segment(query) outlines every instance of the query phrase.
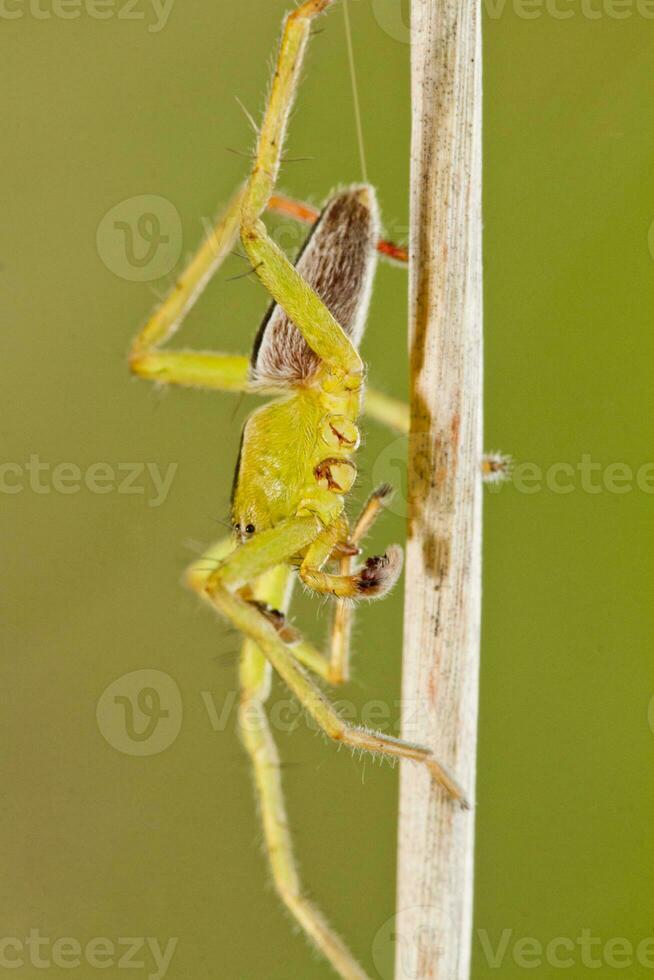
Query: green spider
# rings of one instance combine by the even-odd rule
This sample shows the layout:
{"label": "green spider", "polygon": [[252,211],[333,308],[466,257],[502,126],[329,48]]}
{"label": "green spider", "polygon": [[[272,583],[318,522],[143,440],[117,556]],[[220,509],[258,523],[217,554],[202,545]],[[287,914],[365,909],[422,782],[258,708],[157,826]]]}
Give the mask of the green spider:
{"label": "green spider", "polygon": [[[289,116],[313,19],[329,6],[333,0],[307,0],[286,17],[272,85],[259,136],[253,170],[166,299],[138,335],[132,347],[129,366],[137,375],[159,382],[228,391],[256,391],[279,396],[250,415],[244,429],[232,497],[233,535],[213,546],[187,573],[187,583],[244,635],[240,667],[240,732],[253,766],[270,865],[279,896],[340,977],[363,979],[367,976],[337,934],[303,894],[293,854],[282,791],[278,757],[265,712],[273,667],[319,726],[332,739],[358,749],[423,764],[454,801],[467,807],[463,792],[427,748],[349,724],[340,717],[308,672],[336,685],[348,678],[352,600],[384,596],[399,578],[403,552],[398,545],[354,568],[359,543],[390,495],[388,486],[375,491],[352,529],[345,515],[345,498],[357,474],[352,458],[359,444],[357,420],[363,406],[365,374],[358,348],[365,323],[378,251],[401,258],[401,249],[379,241],[379,220],[375,191],[365,184],[337,191],[319,216],[295,267],[272,241],[261,218],[268,207],[302,219],[314,217],[304,205],[273,196]],[[231,248],[239,233],[253,270],[274,301],[256,339],[252,358],[208,352],[162,350]],[[296,570],[309,590],[336,598],[329,658],[301,637],[286,620]],[[371,415],[406,432],[407,408],[379,393],[367,391],[365,408]],[[338,573],[324,570],[329,562],[338,562]]]}

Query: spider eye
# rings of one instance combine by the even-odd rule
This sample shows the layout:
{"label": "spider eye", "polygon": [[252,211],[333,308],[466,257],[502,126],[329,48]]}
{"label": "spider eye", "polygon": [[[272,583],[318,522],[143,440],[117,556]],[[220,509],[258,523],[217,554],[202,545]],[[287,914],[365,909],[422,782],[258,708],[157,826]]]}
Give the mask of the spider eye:
{"label": "spider eye", "polygon": [[255,526],[252,524],[248,524],[245,529],[246,534],[253,534],[255,531]]}
{"label": "spider eye", "polygon": [[237,532],[240,532],[241,528],[241,527],[240,523],[236,523],[234,526],[234,530]]}

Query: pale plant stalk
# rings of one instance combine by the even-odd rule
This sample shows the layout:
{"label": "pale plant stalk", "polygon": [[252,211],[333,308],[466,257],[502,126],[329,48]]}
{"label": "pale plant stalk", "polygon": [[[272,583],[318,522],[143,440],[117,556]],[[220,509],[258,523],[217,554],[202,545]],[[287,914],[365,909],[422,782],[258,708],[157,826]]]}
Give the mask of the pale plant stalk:
{"label": "pale plant stalk", "polygon": [[[482,333],[481,230],[481,13],[479,0],[412,0],[412,105],[410,326],[411,430],[409,453],[410,522],[407,560],[403,678],[404,736],[429,744],[474,801],[478,702],[481,578]],[[401,764],[396,980],[470,980],[473,889],[474,811],[456,809],[422,768]]]}

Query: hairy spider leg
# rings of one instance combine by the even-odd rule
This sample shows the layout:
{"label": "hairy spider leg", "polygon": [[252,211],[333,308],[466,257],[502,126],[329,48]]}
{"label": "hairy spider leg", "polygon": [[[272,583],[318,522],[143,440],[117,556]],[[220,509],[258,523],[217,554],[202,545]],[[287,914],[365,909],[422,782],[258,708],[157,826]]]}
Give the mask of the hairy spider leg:
{"label": "hairy spider leg", "polygon": [[[334,930],[303,893],[293,851],[280,776],[278,755],[264,708],[270,689],[270,666],[274,668],[296,696],[301,705],[331,739],[358,749],[393,758],[405,758],[424,763],[439,784],[464,807],[468,806],[460,788],[425,747],[351,725],[344,721],[302,667],[300,661],[326,679],[332,679],[332,663],[304,640],[288,646],[263,609],[268,608],[287,614],[293,583],[289,561],[299,562],[298,551],[309,548],[319,538],[322,527],[316,518],[294,518],[236,548],[233,536],[216,543],[187,570],[187,582],[205,601],[209,601],[246,637],[241,654],[239,724],[241,739],[251,759],[269,863],[278,894],[306,934],[345,980],[367,980],[367,976]],[[372,496],[347,542],[359,539],[378,514],[381,496]]]}
{"label": "hairy spider leg", "polygon": [[[434,778],[450,796],[464,807],[468,805],[461,789],[435,759],[430,749],[381,733],[350,725],[344,721],[298,662],[291,645],[285,643],[270,620],[258,606],[241,595],[240,590],[252,591],[261,575],[278,565],[301,562],[300,552],[307,552],[324,529],[317,517],[294,517],[250,539],[226,556],[206,577],[202,585],[204,592],[218,609],[247,637],[254,641],[307,711],[331,739],[360,749],[394,758],[406,758],[425,764]],[[189,582],[194,588],[198,588],[198,578],[192,573]]]}
{"label": "hairy spider leg", "polygon": [[345,393],[360,391],[363,381],[363,364],[357,349],[326,306],[270,237],[261,217],[275,188],[289,116],[296,94],[304,55],[313,19],[328,7],[334,0],[307,0],[286,16],[277,62],[257,144],[254,166],[245,188],[242,210],[241,240],[257,276],[278,305],[285,311],[321,362],[318,383],[324,388]]}
{"label": "hairy spider leg", "polygon": [[[250,358],[246,355],[186,349],[160,349],[173,337],[215,273],[233,249],[241,226],[241,215],[245,188],[241,186],[189,261],[164,300],[155,310],[133,341],[129,356],[130,371],[139,377],[159,383],[228,392],[248,391],[250,379]],[[364,409],[370,417],[401,432],[408,431],[408,408],[403,403],[378,391],[367,389]],[[259,388],[256,394],[267,394]]]}
{"label": "hairy spider leg", "polygon": [[[294,657],[306,667],[323,680],[333,685],[342,685],[350,679],[350,639],[355,606],[353,602],[343,599],[337,599],[329,630],[327,655],[293,629],[294,637],[291,647]],[[350,532],[346,519],[340,522],[338,539],[330,557],[339,562],[341,575],[352,575],[353,552],[359,553],[358,546],[368,532],[392,494],[390,486],[382,485],[371,494]],[[205,551],[202,556],[190,566],[187,575],[187,582],[196,592],[209,601],[205,591],[206,582],[216,565],[235,549],[236,543],[233,535],[221,539]],[[277,576],[281,576],[284,570],[284,604],[274,598],[259,595],[261,587],[258,582],[256,588],[245,590],[249,597],[255,598],[269,608],[280,612],[286,618],[290,606],[295,580],[291,565],[277,567]]]}
{"label": "hairy spider leg", "polygon": [[[282,785],[279,756],[266,714],[265,705],[271,691],[271,666],[253,640],[245,639],[240,664],[240,696],[238,714],[238,727],[241,740],[250,758],[267,854],[273,881],[279,897],[302,927],[305,933],[332,965],[339,975],[350,980],[369,980],[368,976],[321,913],[304,893],[294,853]],[[288,566],[278,565],[261,575],[252,589],[253,600],[287,613],[293,583]],[[187,571],[187,582],[206,599],[205,583],[214,561],[223,559],[234,549],[234,538],[228,537],[215,545]]]}
{"label": "hairy spider leg", "polygon": [[210,351],[178,350],[159,350],[161,346],[171,339],[215,272],[233,248],[238,234],[244,188],[240,188],[177,280],[162,304],[155,310],[133,341],[129,357],[130,370],[136,375],[157,382],[225,391],[241,391],[246,388],[249,374],[249,361],[247,357]]}
{"label": "hairy spider leg", "polygon": [[[344,599],[337,599],[332,620],[330,638],[330,679],[334,683],[344,683],[350,678],[351,641],[354,613],[354,603]],[[393,489],[387,485],[382,485],[375,490],[368,499],[345,543],[357,551],[359,545],[390,498]],[[352,576],[352,566],[354,555],[345,553],[339,557],[339,572],[342,577]]]}

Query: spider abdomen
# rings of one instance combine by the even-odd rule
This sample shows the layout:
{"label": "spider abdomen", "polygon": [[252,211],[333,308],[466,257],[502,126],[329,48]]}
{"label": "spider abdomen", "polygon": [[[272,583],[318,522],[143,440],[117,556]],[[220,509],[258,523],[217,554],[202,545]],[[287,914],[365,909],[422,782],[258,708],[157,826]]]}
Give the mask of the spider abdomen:
{"label": "spider abdomen", "polygon": [[[358,347],[365,327],[377,258],[376,246],[379,235],[379,216],[375,191],[370,185],[354,185],[338,192],[328,201],[307,239],[296,263],[297,269],[322,300],[354,345]],[[281,307],[273,303],[265,316],[254,343],[251,364],[252,383],[256,386],[290,387],[310,382],[320,366],[319,358],[310,348],[300,332]]]}

